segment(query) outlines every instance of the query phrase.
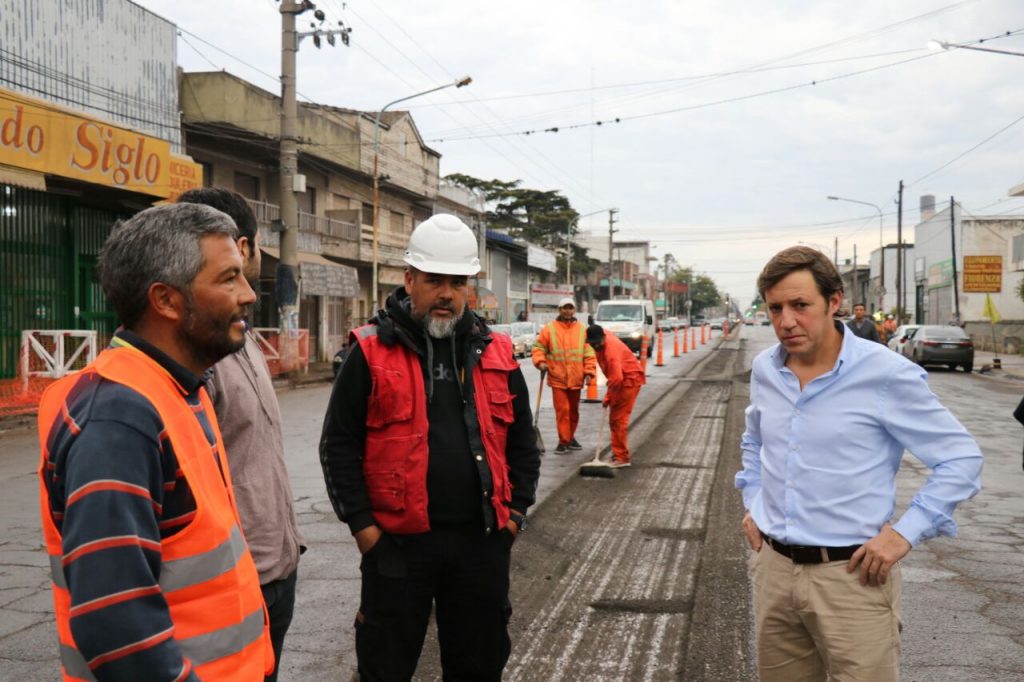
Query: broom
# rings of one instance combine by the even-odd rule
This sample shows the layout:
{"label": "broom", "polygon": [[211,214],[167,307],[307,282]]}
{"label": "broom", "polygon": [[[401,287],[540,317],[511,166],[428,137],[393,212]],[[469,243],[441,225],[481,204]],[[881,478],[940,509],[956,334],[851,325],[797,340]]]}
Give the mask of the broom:
{"label": "broom", "polygon": [[601,423],[598,433],[597,445],[595,451],[595,455],[593,459],[581,465],[579,471],[580,476],[586,477],[615,478],[615,472],[609,463],[600,460],[601,440],[605,426],[608,420],[609,407],[603,407]]}
{"label": "broom", "polygon": [[534,415],[534,421],[533,426],[537,447],[541,453],[545,452],[545,448],[540,430],[538,426],[539,412],[541,405],[541,396],[543,389],[546,371],[541,371],[540,376],[540,384],[537,396],[537,403]]}

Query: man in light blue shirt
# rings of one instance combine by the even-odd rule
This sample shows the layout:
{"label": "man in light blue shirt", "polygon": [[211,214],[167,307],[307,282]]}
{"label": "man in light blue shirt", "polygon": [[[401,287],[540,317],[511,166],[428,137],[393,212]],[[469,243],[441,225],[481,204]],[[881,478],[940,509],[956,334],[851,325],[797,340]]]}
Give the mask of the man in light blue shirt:
{"label": "man in light blue shirt", "polygon": [[[752,559],[759,666],[762,681],[847,679],[877,682],[899,679],[900,579],[898,562],[919,542],[938,535],[955,535],[954,508],[979,491],[982,456],[974,439],[930,391],[924,371],[887,347],[859,338],[833,318],[842,301],[842,281],[832,262],[810,247],[792,247],[775,255],[762,271],[757,284],[780,342],[754,359],[743,440],[743,469],[735,477],[747,511],[741,526],[755,554]],[[905,448],[933,470],[902,516],[895,514],[895,479]]]}

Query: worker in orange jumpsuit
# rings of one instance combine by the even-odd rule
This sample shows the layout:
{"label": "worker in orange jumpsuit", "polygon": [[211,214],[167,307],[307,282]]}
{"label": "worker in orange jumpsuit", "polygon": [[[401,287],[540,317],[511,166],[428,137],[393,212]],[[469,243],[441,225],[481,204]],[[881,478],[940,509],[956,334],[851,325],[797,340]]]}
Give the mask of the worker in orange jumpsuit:
{"label": "worker in orange jumpsuit", "polygon": [[596,352],[596,358],[607,380],[607,387],[603,403],[604,407],[610,408],[611,441],[613,456],[613,467],[617,468],[628,467],[632,464],[627,440],[629,418],[641,386],[645,383],[645,374],[635,354],[620,340],[613,334],[606,334],[603,328],[597,325],[591,325],[587,330],[587,342]]}
{"label": "worker in orange jumpsuit", "polygon": [[594,380],[596,376],[595,352],[586,342],[586,328],[575,317],[576,304],[570,296],[559,301],[559,316],[542,328],[532,348],[532,362],[540,370],[547,373],[548,384],[551,388],[556,416],[559,442],[554,452],[563,454],[571,450],[582,450],[582,445],[574,438],[579,419],[579,404],[581,391],[585,382]]}

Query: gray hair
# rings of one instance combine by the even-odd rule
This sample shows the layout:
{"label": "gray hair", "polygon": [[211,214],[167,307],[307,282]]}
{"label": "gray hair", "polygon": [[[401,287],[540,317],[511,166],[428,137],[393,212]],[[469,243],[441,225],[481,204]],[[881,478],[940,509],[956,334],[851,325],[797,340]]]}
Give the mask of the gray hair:
{"label": "gray hair", "polygon": [[132,329],[146,311],[150,286],[155,283],[163,283],[188,295],[194,279],[205,265],[199,241],[209,235],[223,235],[237,241],[238,230],[232,219],[223,212],[205,205],[184,203],[157,206],[145,210],[126,220],[115,225],[102,250],[99,259],[100,282],[105,295],[126,328]]}

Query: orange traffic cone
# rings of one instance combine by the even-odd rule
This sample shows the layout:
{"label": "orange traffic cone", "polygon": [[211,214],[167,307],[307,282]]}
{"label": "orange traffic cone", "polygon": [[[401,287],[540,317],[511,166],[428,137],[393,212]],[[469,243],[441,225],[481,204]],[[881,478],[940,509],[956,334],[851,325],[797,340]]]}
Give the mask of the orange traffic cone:
{"label": "orange traffic cone", "polygon": [[[679,357],[679,332],[678,327],[674,327],[673,342],[674,340],[673,353],[673,357]],[[684,334],[684,344],[685,342],[685,332]]]}
{"label": "orange traffic cone", "polygon": [[587,385],[586,395],[584,399],[584,403],[597,403],[601,401],[598,395],[597,379],[595,377],[590,380]]}
{"label": "orange traffic cone", "polygon": [[702,325],[701,328],[701,343],[702,345],[706,344],[706,325]]}
{"label": "orange traffic cone", "polygon": [[691,349],[696,350],[697,345],[696,334],[696,328],[691,326],[690,330],[691,334],[690,345]]}
{"label": "orange traffic cone", "polygon": [[687,345],[688,337],[687,330],[684,329],[683,336],[683,344],[682,351],[685,355],[688,351],[688,347]]}
{"label": "orange traffic cone", "polygon": [[723,321],[722,330],[722,336],[723,338],[728,337],[729,331],[729,325],[728,321]]}
{"label": "orange traffic cone", "polygon": [[656,361],[655,366],[660,367],[664,365],[663,358],[663,330],[659,329],[657,338]]}

